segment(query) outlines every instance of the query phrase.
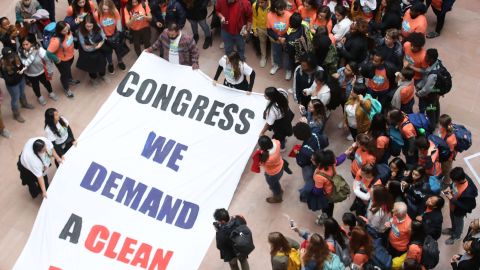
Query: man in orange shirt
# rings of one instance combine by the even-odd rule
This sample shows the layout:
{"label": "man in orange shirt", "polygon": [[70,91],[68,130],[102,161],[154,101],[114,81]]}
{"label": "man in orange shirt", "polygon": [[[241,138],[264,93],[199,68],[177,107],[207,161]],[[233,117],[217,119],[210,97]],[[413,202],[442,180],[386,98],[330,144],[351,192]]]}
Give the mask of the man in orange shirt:
{"label": "man in orange shirt", "polygon": [[426,13],[427,9],[424,4],[420,2],[417,2],[411,6],[411,8],[406,11],[404,15],[402,25],[402,36],[407,39],[411,33],[415,32],[419,32],[425,35],[427,29],[428,23],[427,25],[427,20],[424,14]]}
{"label": "man in orange shirt", "polygon": [[448,160],[441,163],[441,167],[444,176],[443,183],[450,186],[451,182],[449,175],[452,168],[453,160],[455,159],[456,153],[457,139],[453,131],[452,120],[450,116],[446,114],[440,115],[439,124],[439,137],[443,138],[449,147],[450,151],[451,151],[451,155]]}
{"label": "man in orange shirt", "polygon": [[395,84],[395,70],[385,64],[385,56],[378,51],[374,53],[371,63],[370,62],[362,68],[362,73],[368,80],[367,85],[368,89],[368,93],[372,95],[372,97],[377,98],[382,105],[390,103],[389,94],[390,90]]}
{"label": "man in orange shirt", "polygon": [[401,111],[397,109],[392,109],[394,110],[389,111],[387,117],[388,123],[399,130],[402,137],[405,143],[402,149],[403,154],[405,155],[407,165],[414,167],[417,163],[417,153],[415,144],[415,140],[417,133],[415,128],[412,123],[410,123],[407,116]]}
{"label": "man in orange shirt", "polygon": [[475,185],[470,178],[465,173],[462,167],[455,167],[450,173],[450,177],[453,182],[448,188],[443,191],[443,193],[449,201],[450,207],[450,216],[452,227],[442,230],[442,234],[451,235],[445,242],[448,245],[453,245],[456,239],[460,239],[463,230],[464,222],[464,218],[467,213],[471,213],[476,206],[476,198],[478,195],[478,191]]}
{"label": "man in orange shirt", "polygon": [[392,211],[393,216],[390,221],[385,224],[386,227],[390,227],[389,237],[389,244],[388,249],[390,254],[394,257],[400,256],[408,250],[408,245],[410,240],[411,230],[411,226],[412,220],[407,214],[407,205],[403,202],[396,202]]}
{"label": "man in orange shirt", "polygon": [[407,114],[413,113],[413,106],[415,101],[414,97],[415,91],[413,79],[414,75],[414,71],[409,68],[403,68],[401,72],[396,72],[396,78],[398,85],[398,87],[395,92],[392,99],[391,104],[393,108],[399,109],[403,112]]}
{"label": "man in orange shirt", "polygon": [[451,11],[452,8],[455,1],[456,0],[432,0],[431,3],[432,10],[436,16],[437,18],[437,22],[436,26],[435,31],[430,32],[425,36],[428,38],[435,38],[439,36],[444,25],[446,14],[447,12]]}
{"label": "man in orange shirt", "polygon": [[423,77],[423,73],[425,68],[427,68],[427,65],[425,61],[426,51],[423,47],[424,47],[425,43],[425,39],[424,34],[420,33],[412,33],[409,37],[407,42],[404,43],[404,55],[403,68],[410,68],[415,71],[414,80],[415,84],[420,81]]}

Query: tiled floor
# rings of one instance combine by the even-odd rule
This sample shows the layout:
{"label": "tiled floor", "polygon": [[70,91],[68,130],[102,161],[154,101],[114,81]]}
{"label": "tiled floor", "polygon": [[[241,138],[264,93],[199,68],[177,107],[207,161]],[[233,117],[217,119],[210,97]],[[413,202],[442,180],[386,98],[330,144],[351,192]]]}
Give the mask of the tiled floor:
{"label": "tiled floor", "polygon": [[[480,123],[478,119],[480,115],[480,81],[477,74],[480,69],[480,31],[480,0],[457,1],[453,11],[447,15],[446,25],[442,37],[427,41],[427,46],[438,48],[442,60],[452,73],[454,88],[448,96],[442,99],[442,111],[453,116],[455,121],[466,124],[474,135],[475,144],[470,150],[458,156],[455,164],[467,168],[464,158],[480,151],[479,136]],[[31,90],[27,88],[28,97],[36,106],[35,110],[22,112],[27,121],[23,125],[14,121],[9,108],[9,98],[7,93],[1,109],[7,126],[13,132],[13,137],[8,140],[0,137],[0,206],[0,247],[0,270],[6,270],[11,268],[26,242],[42,199],[31,200],[26,187],[21,186],[16,167],[16,160],[24,143],[28,138],[43,134],[43,108],[37,103]],[[272,205],[265,203],[264,198],[270,195],[263,176],[245,170],[230,207],[231,214],[241,214],[245,216],[254,234],[256,249],[250,257],[251,269],[269,269],[269,248],[267,242],[267,234],[272,231],[280,231],[294,238],[284,214],[288,214],[301,225],[313,231],[323,233],[323,229],[313,224],[315,215],[307,210],[305,205],[299,202],[297,189],[301,186],[302,182],[299,169],[293,166],[294,176],[284,176],[281,181],[285,192],[285,200],[282,204]],[[125,72],[117,71],[115,75],[107,75],[106,83],[93,87],[88,84],[88,75],[74,68],[74,76],[83,82],[73,89],[76,95],[75,100],[68,100],[63,94],[57,102],[48,101],[47,107],[54,106],[69,119],[75,133],[79,135],[120,80]],[[257,71],[257,78],[254,89],[258,92],[271,85],[288,88],[290,84],[283,80],[283,70],[274,76],[268,74],[269,67],[263,69],[258,67],[258,60],[249,47],[247,56],[248,62]],[[332,115],[327,127],[332,149],[337,152],[343,151],[349,144],[345,139],[347,133],[335,127],[341,116],[341,112],[337,110]],[[213,76],[219,59],[222,53],[218,47],[220,38],[216,37],[213,48],[201,51],[200,63],[202,71]],[[219,258],[219,254],[213,242],[202,263],[200,269],[229,269]],[[440,238],[441,262],[436,269],[448,269],[451,256],[462,250],[461,245],[447,246],[443,244],[445,237]],[[0,1],[0,8],[13,22],[15,1]],[[334,216],[339,219],[349,205],[348,201],[336,206]],[[480,172],[480,156],[469,160],[472,167]],[[62,0],[58,5],[57,14],[65,14],[66,2]],[[62,94],[57,74],[54,80],[54,86],[58,94]],[[125,61],[130,66],[135,60],[134,53],[130,53]],[[480,208],[466,218],[469,220],[480,215]],[[348,175],[348,164],[341,167],[340,171]],[[436,20],[430,11],[427,16],[430,22]],[[288,141],[289,148],[296,143],[293,138]],[[450,221],[446,219],[443,226],[450,226]],[[0,86],[5,92],[3,80]],[[291,100],[291,108],[296,107]],[[191,243],[195,243],[195,239],[190,239]],[[449,217],[446,211],[444,216]]]}

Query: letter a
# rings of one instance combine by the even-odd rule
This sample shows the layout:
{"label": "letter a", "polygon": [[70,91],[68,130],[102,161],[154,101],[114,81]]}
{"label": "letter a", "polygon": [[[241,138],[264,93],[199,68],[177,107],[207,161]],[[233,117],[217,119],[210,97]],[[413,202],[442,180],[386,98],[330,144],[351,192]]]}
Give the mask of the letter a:
{"label": "letter a", "polygon": [[69,237],[71,243],[78,244],[78,242],[80,235],[82,227],[82,218],[72,213],[69,219],[58,237],[65,240]]}

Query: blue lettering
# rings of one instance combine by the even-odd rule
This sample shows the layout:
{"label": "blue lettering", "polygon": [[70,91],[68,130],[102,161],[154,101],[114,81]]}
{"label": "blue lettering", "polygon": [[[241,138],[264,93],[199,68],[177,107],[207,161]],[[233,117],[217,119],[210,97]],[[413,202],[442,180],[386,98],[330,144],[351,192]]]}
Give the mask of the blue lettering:
{"label": "blue lettering", "polygon": [[172,204],[172,200],[173,198],[169,195],[167,195],[164,201],[161,209],[156,219],[160,221],[164,221],[163,220],[166,216],[166,223],[171,224],[173,222],[182,202],[182,200],[178,199],[175,200],[175,204],[173,206]]}
{"label": "blue lettering", "polygon": [[103,183],[106,177],[107,173],[107,172],[106,168],[99,164],[94,162],[92,162],[85,175],[81,183],[80,182],[80,186],[91,191],[95,192],[99,190]]}
{"label": "blue lettering", "polygon": [[101,195],[102,195],[108,198],[113,199],[115,195],[112,193],[111,192],[112,189],[116,189],[118,186],[119,185],[115,183],[117,179],[122,179],[123,177],[123,175],[117,173],[113,171],[112,171],[109,177],[106,182],[105,186],[102,191]]}
{"label": "blue lettering", "polygon": [[170,139],[165,145],[166,138],[161,136],[156,139],[156,135],[152,130],[149,134],[145,145],[141,155],[148,159],[155,153],[153,160],[161,165],[165,159],[172,149],[176,142]]}
{"label": "blue lettering", "polygon": [[[124,206],[128,206],[129,204],[131,209],[136,210],[139,206],[141,200],[147,188],[147,186],[139,181],[137,185],[135,185],[136,181],[128,177],[127,176],[122,185],[117,196],[116,201],[121,204],[125,196]],[[133,202],[131,204],[130,203],[133,198]]]}
{"label": "blue lettering", "polygon": [[163,195],[163,192],[155,188],[152,188],[143,203],[139,210],[141,212],[145,214],[148,212],[148,216],[155,218],[156,214],[157,215],[160,202],[161,199]]}
{"label": "blue lettering", "polygon": [[188,148],[188,146],[178,143],[177,144],[166,166],[177,172],[179,170],[179,166],[175,164],[177,160],[182,160],[183,158],[183,156],[181,154],[182,151],[186,151]]}
{"label": "blue lettering", "polygon": [[192,228],[197,218],[199,210],[199,206],[196,204],[189,202],[185,201],[184,200],[182,209],[179,215],[176,220],[175,225],[176,226],[184,229],[188,229]]}

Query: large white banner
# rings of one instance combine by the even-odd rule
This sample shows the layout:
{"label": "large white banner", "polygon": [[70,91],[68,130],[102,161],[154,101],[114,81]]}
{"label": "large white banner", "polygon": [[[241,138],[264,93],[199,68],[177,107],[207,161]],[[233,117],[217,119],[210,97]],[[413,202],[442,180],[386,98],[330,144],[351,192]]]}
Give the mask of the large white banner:
{"label": "large white banner", "polygon": [[28,241],[14,268],[21,270],[61,269],[65,270],[172,269],[186,270],[197,269],[214,235],[212,214],[216,208],[228,207],[239,180],[264,123],[262,115],[266,102],[263,96],[213,86],[211,80],[199,71],[193,71],[190,67],[173,65],[154,55],[143,53],[79,138],[77,147],[73,147],[66,156],[66,161],[58,170],[48,191],[48,198],[43,201]]}

